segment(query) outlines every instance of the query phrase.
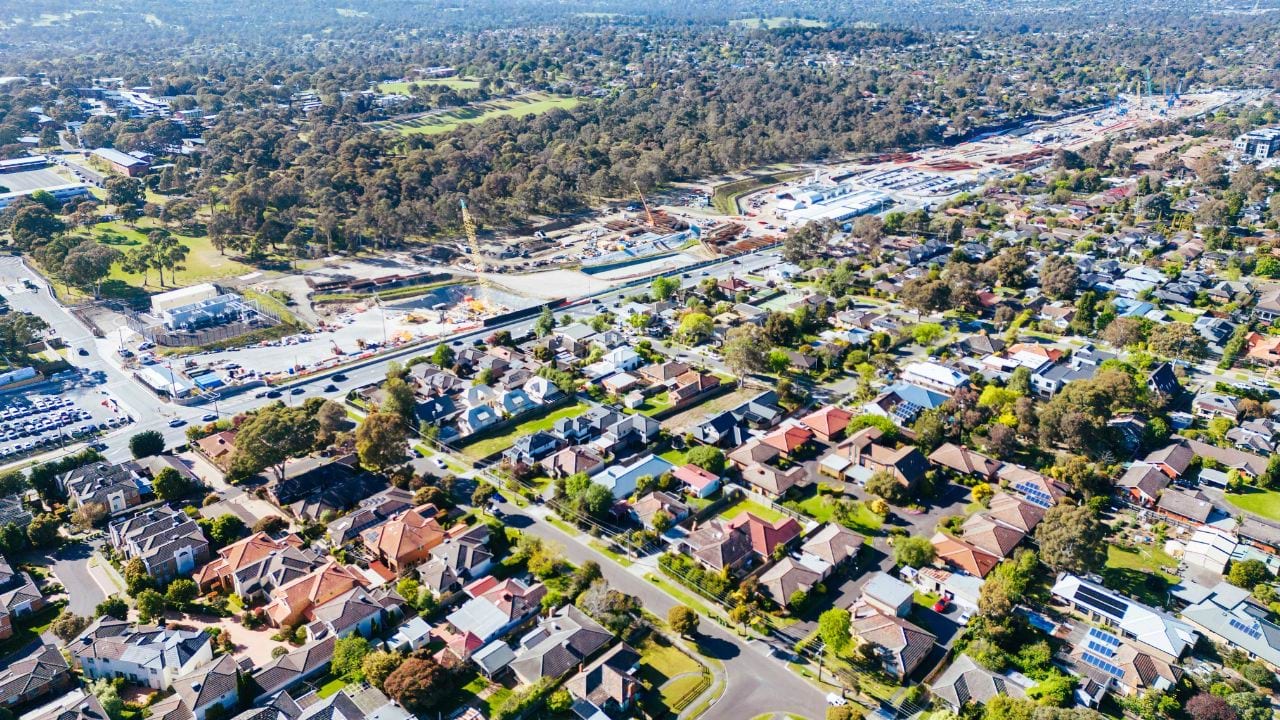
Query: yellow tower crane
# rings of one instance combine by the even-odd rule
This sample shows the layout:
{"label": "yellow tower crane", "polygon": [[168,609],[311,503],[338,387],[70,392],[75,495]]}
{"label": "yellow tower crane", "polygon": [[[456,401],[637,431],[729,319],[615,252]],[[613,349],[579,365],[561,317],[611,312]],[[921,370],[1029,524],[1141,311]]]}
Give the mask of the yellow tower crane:
{"label": "yellow tower crane", "polygon": [[644,207],[650,227],[654,227],[655,225],[654,218],[641,189],[637,182],[633,181],[633,184],[638,193]]}
{"label": "yellow tower crane", "polygon": [[486,267],[483,263],[480,248],[478,241],[476,224],[469,211],[465,198],[460,200],[463,228],[468,240],[478,283],[478,300],[485,305],[488,305],[487,289],[489,284],[487,277],[483,273]]}

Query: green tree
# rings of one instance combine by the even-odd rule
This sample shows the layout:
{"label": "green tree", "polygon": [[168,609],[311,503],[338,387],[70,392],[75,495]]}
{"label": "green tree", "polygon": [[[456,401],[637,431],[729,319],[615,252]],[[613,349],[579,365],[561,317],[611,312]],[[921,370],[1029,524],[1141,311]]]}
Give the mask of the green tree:
{"label": "green tree", "polygon": [[677,336],[680,341],[690,345],[698,345],[711,337],[714,329],[714,323],[711,317],[701,312],[689,312],[681,319],[676,332]]}
{"label": "green tree", "polygon": [[33,548],[47,548],[56,545],[60,540],[59,529],[62,523],[57,516],[47,513],[43,513],[34,516],[32,520],[27,527],[27,536]]}
{"label": "green tree", "polygon": [[219,547],[223,547],[236,541],[247,535],[247,528],[242,520],[236,515],[228,513],[216,517],[208,526],[208,532],[212,543]]}
{"label": "green tree", "polygon": [[199,588],[193,580],[186,578],[178,578],[171,582],[165,593],[166,602],[176,607],[186,607],[195,601],[199,594]]}
{"label": "green tree", "polygon": [[726,457],[723,451],[713,446],[703,445],[697,445],[687,451],[685,458],[686,462],[697,466],[712,473],[719,475],[723,473],[726,467]]}
{"label": "green tree", "polygon": [[537,337],[541,338],[550,335],[555,328],[555,318],[549,305],[542,308],[542,310],[534,325],[534,331]]}
{"label": "green tree", "polygon": [[935,548],[929,540],[923,537],[899,537],[894,542],[894,557],[897,564],[904,567],[921,568],[931,564],[936,556]]}
{"label": "green tree", "polygon": [[377,412],[367,416],[357,428],[355,436],[357,453],[362,465],[374,469],[386,469],[404,461],[408,453],[408,444],[405,429],[400,417],[391,413]]}
{"label": "green tree", "polygon": [[97,700],[111,720],[122,720],[125,706],[114,683],[106,678],[101,678],[88,684],[88,690]]}
{"label": "green tree", "polygon": [[650,294],[653,299],[657,301],[669,301],[680,287],[680,282],[678,278],[666,276],[657,276],[651,281]]}
{"label": "green tree", "polygon": [[173,467],[164,467],[156,475],[152,484],[154,494],[161,500],[172,500],[186,497],[195,491],[196,487],[193,482]]}
{"label": "green tree", "polygon": [[64,609],[60,613],[50,626],[50,631],[65,643],[69,643],[76,637],[90,624],[90,620]]}
{"label": "green tree", "polygon": [[893,505],[902,505],[908,495],[906,489],[890,471],[878,470],[872,474],[866,483],[866,491],[882,498]]}
{"label": "green tree", "polygon": [[361,671],[366,681],[383,691],[386,678],[403,662],[404,658],[399,653],[377,650],[367,654],[362,661]]}
{"label": "green tree", "polygon": [[140,619],[144,623],[148,623],[163,616],[166,607],[165,598],[160,593],[153,589],[144,589],[135,598]]}
{"label": "green tree", "polygon": [[368,640],[357,633],[344,638],[340,638],[335,642],[331,664],[333,674],[354,682],[363,680],[363,662],[372,650]]}
{"label": "green tree", "polygon": [[94,613],[96,617],[110,617],[120,620],[126,620],[128,617],[129,606],[125,600],[117,596],[113,596],[105,599],[96,606]]}
{"label": "green tree", "polygon": [[851,629],[851,613],[846,609],[837,607],[826,610],[819,616],[818,625],[818,633],[828,650],[836,655],[841,655],[848,649],[852,642]]}
{"label": "green tree", "polygon": [[1254,559],[1233,562],[1228,573],[1227,580],[1235,586],[1251,590],[1257,586],[1270,580],[1272,576],[1264,562]]}
{"label": "green tree", "polygon": [[134,557],[124,565],[124,576],[128,594],[135,597],[144,590],[153,587],[154,581],[147,569],[145,563],[139,558]]}
{"label": "green tree", "polygon": [[684,637],[692,636],[697,630],[700,620],[696,612],[690,607],[683,605],[676,605],[669,610],[667,620],[671,630]]}
{"label": "green tree", "polygon": [[729,329],[721,349],[721,354],[727,367],[740,377],[749,373],[762,372],[769,368],[769,342],[762,329],[754,325],[748,324]]}
{"label": "green tree", "polygon": [[447,369],[452,368],[455,362],[456,356],[454,352],[450,346],[446,344],[439,344],[434,350],[431,356],[431,363],[442,369]]}
{"label": "green tree", "polygon": [[130,450],[134,458],[142,458],[161,454],[165,448],[165,440],[160,432],[153,430],[146,430],[134,434],[129,441]]}
{"label": "green tree", "polygon": [[1106,528],[1099,520],[1095,511],[1088,505],[1075,506],[1060,504],[1049,509],[1036,529],[1035,536],[1040,549],[1041,558],[1052,570],[1083,574],[1105,566],[1107,551]]}
{"label": "green tree", "polygon": [[230,468],[234,477],[248,477],[269,468],[273,471],[277,481],[283,481],[286,461],[290,458],[306,454],[314,445],[319,422],[301,406],[292,407],[277,403],[260,409],[239,427]]}

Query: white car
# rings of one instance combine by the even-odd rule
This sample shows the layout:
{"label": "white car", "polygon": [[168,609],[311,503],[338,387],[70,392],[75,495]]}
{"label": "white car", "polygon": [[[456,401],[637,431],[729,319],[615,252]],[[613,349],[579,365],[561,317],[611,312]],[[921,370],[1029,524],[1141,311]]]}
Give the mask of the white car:
{"label": "white car", "polygon": [[827,694],[826,699],[828,706],[841,707],[847,705],[847,700],[839,694],[833,692]]}

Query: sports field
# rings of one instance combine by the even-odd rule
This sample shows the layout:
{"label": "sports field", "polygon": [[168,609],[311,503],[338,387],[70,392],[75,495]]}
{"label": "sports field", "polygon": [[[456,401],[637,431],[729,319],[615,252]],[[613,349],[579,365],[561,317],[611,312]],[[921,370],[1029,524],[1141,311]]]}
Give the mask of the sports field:
{"label": "sports field", "polygon": [[403,135],[424,134],[439,134],[453,131],[463,124],[472,124],[503,116],[520,116],[540,114],[556,108],[571,109],[581,102],[579,98],[550,95],[545,93],[532,93],[521,96],[472,104],[446,112],[435,112],[412,118],[374,123],[373,128],[395,131]]}
{"label": "sports field", "polygon": [[393,94],[410,95],[410,86],[415,84],[420,86],[437,85],[449,87],[458,90],[479,88],[480,80],[468,78],[450,77],[448,78],[430,78],[407,81],[387,82],[379,85],[378,90],[385,94]]}

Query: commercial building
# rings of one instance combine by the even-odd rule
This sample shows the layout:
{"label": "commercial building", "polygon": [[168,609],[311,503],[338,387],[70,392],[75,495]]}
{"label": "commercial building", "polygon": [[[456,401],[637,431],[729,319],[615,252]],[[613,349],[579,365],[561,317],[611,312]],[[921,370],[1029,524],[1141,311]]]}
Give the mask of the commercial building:
{"label": "commercial building", "polygon": [[1267,128],[1248,132],[1236,138],[1233,147],[1237,155],[1242,159],[1266,160],[1280,153],[1280,128]]}
{"label": "commercial building", "polygon": [[116,172],[132,178],[146,173],[150,168],[150,162],[142,158],[110,148],[99,148],[92,151],[93,156]]}

